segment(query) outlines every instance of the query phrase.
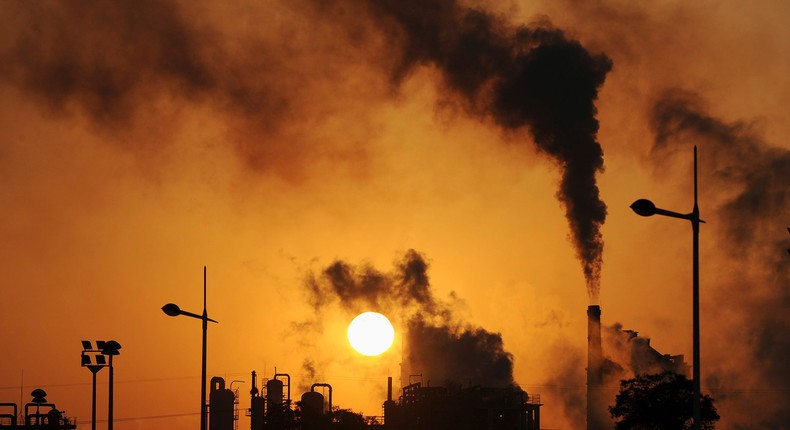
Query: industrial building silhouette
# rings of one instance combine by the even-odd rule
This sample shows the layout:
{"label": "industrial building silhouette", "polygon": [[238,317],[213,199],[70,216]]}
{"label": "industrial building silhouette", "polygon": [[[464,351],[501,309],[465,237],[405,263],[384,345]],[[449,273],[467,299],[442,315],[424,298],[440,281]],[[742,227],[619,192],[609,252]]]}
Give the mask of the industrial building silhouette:
{"label": "industrial building silhouette", "polygon": [[[398,399],[393,398],[392,377],[388,378],[388,395],[382,406],[384,416],[368,417],[335,408],[332,402],[332,386],[323,382],[313,384],[310,391],[302,394],[299,401],[293,402],[291,398],[290,375],[283,373],[277,373],[257,388],[257,373],[252,371],[253,384],[250,393],[250,408],[246,411],[250,419],[250,430],[343,430],[375,428],[385,430],[538,430],[540,426],[540,397],[529,395],[518,387],[498,388],[481,387],[425,386],[420,381],[401,388]],[[215,377],[211,379],[209,410],[209,430],[236,430],[238,414],[238,389],[235,393],[226,387],[223,378]],[[328,400],[315,388],[327,388]]]}
{"label": "industrial building silhouette", "polygon": [[[539,430],[541,425],[541,395],[531,395],[514,385],[504,387],[464,386],[450,382],[443,386],[424,384],[421,375],[409,375],[401,380],[406,384],[394,393],[392,376],[387,379],[387,397],[382,406],[382,416],[366,416],[335,407],[333,403],[333,387],[327,383],[316,382],[296,400],[292,396],[291,376],[286,373],[276,373],[270,378],[260,378],[253,370],[249,406],[245,412],[250,418],[250,430],[354,430],[371,429],[394,430]],[[587,400],[587,430],[600,430],[614,427],[607,407],[613,403],[617,387],[611,384],[631,374],[659,373],[665,371],[688,375],[688,366],[681,355],[662,354],[650,346],[650,338],[639,337],[637,332],[623,329],[618,325],[606,329],[606,342],[602,342],[600,305],[591,305],[587,308],[588,326]],[[75,430],[77,424],[45,399],[45,391],[37,389],[31,392],[32,401],[20,408],[14,403],[0,403],[0,429],[36,429]],[[239,389],[232,390],[221,377],[212,377],[209,385],[208,418],[209,430],[238,430],[240,402]],[[627,354],[616,363],[605,353],[603,344]],[[417,376],[420,381],[412,383],[411,376]]]}
{"label": "industrial building silhouette", "polygon": [[588,360],[587,364],[586,425],[587,430],[607,430],[615,427],[607,406],[613,405],[618,389],[618,381],[632,375],[661,373],[666,371],[688,375],[689,366],[685,363],[683,355],[662,354],[650,345],[650,339],[638,336],[638,332],[631,330],[622,330],[618,324],[608,330],[609,344],[627,355],[623,363],[616,363],[606,355],[602,345],[601,324],[601,309],[599,305],[590,305],[587,310],[588,322]]}
{"label": "industrial building silhouette", "polygon": [[19,415],[18,407],[16,403],[0,403],[0,428],[5,428],[21,430],[30,430],[34,429],[43,430],[49,429],[54,430],[71,430],[76,429],[76,425],[74,421],[67,418],[63,411],[57,409],[55,404],[47,402],[46,397],[46,392],[39,388],[31,391],[32,400],[23,407],[24,415]]}

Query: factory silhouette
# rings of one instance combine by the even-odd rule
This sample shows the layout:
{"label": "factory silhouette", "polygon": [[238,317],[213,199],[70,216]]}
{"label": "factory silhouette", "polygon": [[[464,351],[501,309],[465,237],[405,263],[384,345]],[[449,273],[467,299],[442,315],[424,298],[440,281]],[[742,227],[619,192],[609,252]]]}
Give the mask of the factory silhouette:
{"label": "factory silhouette", "polygon": [[[515,384],[491,386],[464,384],[449,380],[443,385],[431,385],[430,380],[423,381],[423,374],[407,374],[420,369],[402,368],[400,389],[394,389],[392,376],[387,378],[387,396],[382,404],[381,415],[365,416],[334,405],[332,383],[314,382],[306,393],[292,393],[291,375],[276,372],[269,377],[252,372],[249,407],[244,407],[239,388],[231,389],[222,377],[216,376],[210,379],[208,405],[208,430],[237,430],[241,412],[250,418],[250,430],[341,430],[368,429],[403,430],[539,430],[541,426],[541,394],[525,392]],[[607,408],[613,404],[619,380],[631,375],[669,371],[687,375],[688,369],[683,356],[662,354],[651,347],[649,339],[641,337],[634,331],[621,329],[618,324],[602,329],[600,305],[590,305],[587,310],[588,322],[588,348],[586,402],[586,430],[612,429],[614,425]],[[30,402],[19,408],[15,403],[0,403],[0,429],[47,429],[70,430],[77,428],[76,422],[45,399],[46,394],[42,389],[35,389]]]}
{"label": "factory silhouette", "polygon": [[[291,394],[290,374],[276,373],[270,378],[262,378],[259,390],[257,373],[253,371],[249,407],[245,412],[250,418],[250,430],[313,430],[336,429],[437,430],[539,430],[541,426],[541,395],[536,393],[528,393],[514,384],[507,386],[462,385],[455,381],[446,381],[446,385],[431,385],[430,381],[423,381],[423,374],[401,374],[401,389],[394,390],[392,377],[387,378],[387,397],[382,406],[382,416],[364,416],[334,406],[332,384],[317,381],[297,399]],[[649,338],[640,337],[636,331],[622,329],[617,325],[606,328],[604,337],[601,332],[601,309],[599,305],[590,305],[587,310],[588,320],[588,342],[586,423],[587,430],[613,429],[614,425],[607,407],[613,404],[620,380],[635,374],[672,372],[687,375],[689,368],[682,355],[662,354],[651,346]],[[215,377],[211,379],[209,401],[209,430],[237,430],[240,399],[239,390],[228,389],[223,378]],[[605,342],[617,358],[610,357],[604,347]]]}

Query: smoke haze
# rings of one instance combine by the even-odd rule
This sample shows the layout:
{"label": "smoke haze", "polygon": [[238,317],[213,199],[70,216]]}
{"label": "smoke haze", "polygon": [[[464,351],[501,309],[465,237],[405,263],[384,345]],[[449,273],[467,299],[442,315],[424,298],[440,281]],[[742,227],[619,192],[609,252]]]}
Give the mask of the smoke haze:
{"label": "smoke haze", "polygon": [[[692,143],[700,146],[703,179],[706,189],[707,210],[712,212],[718,225],[714,231],[717,250],[728,254],[729,262],[721,267],[727,275],[715,278],[713,286],[718,297],[725,298],[706,311],[738,314],[744,301],[751,307],[760,308],[760,312],[741,314],[735,322],[739,330],[749,334],[745,337],[748,354],[757,362],[758,380],[748,382],[734,370],[731,358],[708,364],[711,385],[716,385],[716,381],[734,381],[738,384],[758,384],[765,391],[781,390],[785,381],[790,380],[790,374],[784,358],[790,351],[790,344],[786,335],[790,322],[786,309],[790,306],[790,294],[786,287],[790,282],[787,257],[783,252],[790,242],[786,234],[786,221],[781,218],[790,204],[790,194],[786,185],[790,176],[790,151],[769,145],[761,138],[753,125],[743,122],[726,122],[707,113],[703,102],[697,94],[671,89],[655,105],[653,120],[656,136],[653,150],[659,160],[675,158]],[[755,401],[746,393],[739,393],[727,401],[747,402],[760,413],[759,426],[779,428],[790,418],[783,402]],[[739,424],[744,427],[754,425],[745,420]]]}
{"label": "smoke haze", "polygon": [[[118,430],[150,425],[138,417],[182,415],[161,422],[174,430],[196,428],[200,345],[196,325],[161,315],[161,305],[172,301],[193,312],[201,308],[202,265],[208,265],[208,309],[221,324],[210,327],[208,373],[246,381],[252,368],[266,378],[276,369],[294,374],[294,389],[319,381],[333,383],[336,404],[378,415],[387,377],[398,374],[399,347],[372,362],[351,351],[344,334],[352,313],[369,308],[385,310],[402,329],[413,322],[415,347],[432,356],[426,338],[486,363],[479,373],[462,360],[445,369],[432,362],[416,362],[437,386],[461,374],[494,384],[514,383],[543,399],[542,422],[546,428],[584,428],[585,306],[599,299],[605,321],[617,321],[648,336],[662,353],[691,355],[690,231],[678,220],[637,218],[627,207],[637,198],[649,198],[661,207],[682,212],[691,206],[691,144],[699,145],[701,214],[702,388],[716,399],[720,430],[787,427],[787,247],[787,153],[789,148],[790,2],[568,0],[495,2],[486,0],[389,1],[309,0],[242,2],[0,1],[0,270],[5,278],[0,309],[5,347],[0,362],[0,401],[17,401],[19,393],[41,388],[71,416],[90,416],[88,373],[73,363],[80,339],[117,339],[124,347],[117,368],[116,411]],[[607,267],[600,270],[605,237]],[[180,351],[163,361],[162,352]]]}
{"label": "smoke haze", "polygon": [[404,331],[404,366],[408,367],[410,374],[420,374],[426,383],[432,381],[434,385],[478,385],[488,387],[506,387],[514,385],[513,374],[513,355],[505,351],[501,334],[493,333],[459,320],[452,310],[451,304],[440,301],[434,297],[427,272],[429,267],[424,257],[414,250],[409,250],[390,273],[381,272],[368,265],[355,266],[339,261],[334,262],[319,275],[310,276],[306,284],[310,302],[317,313],[336,301],[341,308],[355,314],[367,311],[381,312],[393,319],[395,326]]}
{"label": "smoke haze", "polygon": [[393,67],[392,76],[396,84],[404,79],[417,66],[431,65],[439,69],[446,89],[460,95],[463,105],[473,114],[490,120],[508,130],[528,129],[540,151],[550,156],[563,172],[557,196],[564,205],[571,232],[571,237],[586,278],[590,300],[597,301],[602,260],[603,240],[600,229],[606,219],[606,206],[600,198],[595,175],[603,170],[603,152],[597,140],[598,124],[594,102],[613,63],[603,54],[592,55],[577,41],[569,39],[545,19],[531,27],[511,24],[502,18],[480,9],[470,8],[454,0],[431,1],[374,1],[371,5],[376,17],[401,45],[401,50]]}
{"label": "smoke haze", "polygon": [[[292,166],[320,152],[303,142],[301,136],[289,136],[287,124],[294,116],[308,114],[300,100],[305,89],[288,75],[309,73],[290,62],[282,64],[278,58],[290,54],[285,47],[256,41],[238,45],[218,37],[221,33],[183,13],[175,2],[144,2],[128,5],[76,3],[74,7],[59,4],[22,11],[37,25],[20,33],[3,59],[8,66],[2,75],[56,112],[80,110],[105,131],[136,127],[142,114],[157,118],[150,100],[173,97],[182,102],[200,104],[207,103],[240,123],[232,130],[248,165],[289,175],[282,165]],[[604,54],[594,55],[545,20],[532,26],[514,25],[482,9],[470,8],[455,0],[434,2],[410,1],[378,1],[365,3],[371,17],[355,17],[361,21],[376,20],[390,44],[386,48],[399,47],[389,73],[396,88],[417,66],[435,66],[440,70],[446,89],[457,94],[470,113],[492,121],[506,129],[528,129],[541,152],[548,154],[563,171],[557,196],[565,207],[573,242],[587,281],[591,301],[597,300],[603,248],[600,230],[606,218],[606,205],[601,201],[595,175],[603,170],[603,153],[596,137],[598,129],[594,102],[612,64]],[[342,15],[361,7],[356,4],[315,5],[328,18],[350,21]],[[101,23],[95,31],[86,34],[71,29]],[[341,77],[327,70],[323,79],[330,80]],[[377,62],[383,55],[375,53],[367,61]],[[127,47],[123,53],[116,51],[117,46]],[[355,25],[353,31],[366,30]]]}

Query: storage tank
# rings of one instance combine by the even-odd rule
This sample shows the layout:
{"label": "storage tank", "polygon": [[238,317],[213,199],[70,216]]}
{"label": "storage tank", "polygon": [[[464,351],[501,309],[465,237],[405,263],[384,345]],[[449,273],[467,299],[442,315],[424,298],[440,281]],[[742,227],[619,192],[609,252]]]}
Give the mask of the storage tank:
{"label": "storage tank", "polygon": [[313,414],[319,415],[323,414],[324,402],[324,397],[321,393],[312,391],[310,392],[306,392],[302,395],[301,400],[302,409],[307,412]]}
{"label": "storage tank", "polygon": [[272,379],[267,382],[267,406],[269,410],[272,410],[281,408],[283,403],[283,381],[276,379]]}
{"label": "storage tank", "polygon": [[210,382],[209,411],[209,430],[232,430],[234,423],[234,416],[235,396],[233,392],[225,387],[225,382],[223,378],[219,377],[213,377]]}
{"label": "storage tank", "polygon": [[261,395],[256,385],[257,379],[256,371],[252,370],[252,387],[250,391],[251,399],[251,406],[249,412],[250,416],[251,430],[263,430],[265,417],[265,400]]}

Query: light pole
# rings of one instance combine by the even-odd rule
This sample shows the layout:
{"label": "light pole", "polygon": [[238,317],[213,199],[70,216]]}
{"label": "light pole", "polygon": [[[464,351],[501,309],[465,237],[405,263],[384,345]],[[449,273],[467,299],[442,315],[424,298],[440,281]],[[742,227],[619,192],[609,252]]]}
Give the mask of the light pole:
{"label": "light pole", "polygon": [[[109,388],[108,426],[108,430],[112,430],[113,426],[113,374],[112,357],[120,354],[121,345],[117,342],[113,340],[107,341],[96,341],[96,348],[94,349],[91,342],[83,340],[82,342],[83,350],[81,356],[81,366],[86,367],[92,372],[92,430],[96,430],[96,375],[103,367],[110,367]],[[96,364],[93,364],[92,356],[95,358]],[[107,360],[105,356],[109,356],[109,364]]]}
{"label": "light pole", "polygon": [[178,305],[171,303],[166,304],[162,308],[165,314],[173,317],[183,315],[202,320],[202,364],[201,385],[200,430],[207,430],[206,419],[206,362],[207,340],[207,330],[208,322],[219,323],[212,319],[208,318],[206,307],[206,268],[204,265],[203,276],[204,280],[203,291],[203,311],[201,316],[193,313],[181,310]]}
{"label": "light pole", "polygon": [[[92,342],[83,340],[82,342],[83,350],[81,356],[81,366],[86,367],[92,372],[92,410],[91,429],[96,430],[96,375],[102,368],[107,366],[106,357],[100,353],[101,351],[100,344],[104,344],[104,341],[97,341],[97,349],[93,349]],[[96,359],[96,364],[93,364],[92,356]]]}
{"label": "light pole", "polygon": [[693,429],[701,430],[701,403],[700,374],[699,299],[699,224],[706,222],[700,219],[698,204],[697,179],[697,147],[694,145],[694,205],[691,213],[683,214],[658,208],[649,200],[641,199],[634,202],[630,207],[638,215],[648,217],[656,214],[676,218],[684,219],[691,222],[693,237],[693,354]]}
{"label": "light pole", "polygon": [[109,384],[108,407],[108,430],[113,430],[113,376],[114,372],[113,363],[113,356],[120,354],[119,350],[121,346],[118,342],[111,340],[106,342],[101,352],[104,355],[109,356]]}

